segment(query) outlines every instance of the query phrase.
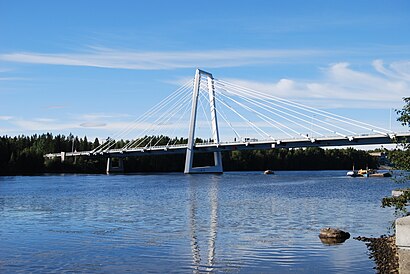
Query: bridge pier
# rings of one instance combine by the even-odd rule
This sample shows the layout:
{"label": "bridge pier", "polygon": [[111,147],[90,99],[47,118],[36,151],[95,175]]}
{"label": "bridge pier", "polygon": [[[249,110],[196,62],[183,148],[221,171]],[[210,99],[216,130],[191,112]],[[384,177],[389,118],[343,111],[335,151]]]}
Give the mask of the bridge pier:
{"label": "bridge pier", "polygon": [[61,152],[61,157],[60,155],[61,159],[61,163],[65,162],[66,154],[66,152]]}
{"label": "bridge pier", "polygon": [[114,166],[111,157],[107,158],[107,165],[106,172],[107,174],[114,173],[123,173],[124,171],[124,167],[123,158],[118,158],[118,166]]}
{"label": "bridge pier", "polygon": [[223,173],[222,158],[221,152],[214,152],[214,166],[197,167],[193,167],[193,157],[194,151],[190,149],[188,149],[186,159],[184,172],[185,174],[202,173]]}

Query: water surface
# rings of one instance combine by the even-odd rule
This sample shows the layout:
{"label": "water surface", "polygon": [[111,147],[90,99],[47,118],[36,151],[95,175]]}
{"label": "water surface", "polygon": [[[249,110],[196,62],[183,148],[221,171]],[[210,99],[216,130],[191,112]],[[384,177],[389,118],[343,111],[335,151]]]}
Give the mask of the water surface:
{"label": "water surface", "polygon": [[392,189],[398,187],[388,178],[348,178],[345,171],[278,172],[274,175],[264,175],[259,172],[227,172],[221,175],[145,174],[127,175],[65,175],[0,177],[0,273],[89,272],[107,273],[118,272],[151,272],[202,273],[207,272],[262,273],[374,273],[374,263],[369,259],[365,244],[351,238],[341,245],[323,245],[318,237],[320,228],[330,226],[349,231],[354,236],[378,236],[387,233],[393,219],[393,210],[380,208],[380,198],[390,195]]}

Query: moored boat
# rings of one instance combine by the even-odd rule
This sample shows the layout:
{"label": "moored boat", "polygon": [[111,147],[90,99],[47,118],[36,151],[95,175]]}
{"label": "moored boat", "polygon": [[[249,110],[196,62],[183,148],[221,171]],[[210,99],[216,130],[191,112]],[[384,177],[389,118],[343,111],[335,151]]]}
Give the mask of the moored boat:
{"label": "moored boat", "polygon": [[348,171],[346,175],[349,176],[354,177],[358,177],[359,175],[358,176],[357,171],[353,170],[352,171]]}
{"label": "moored boat", "polygon": [[392,173],[390,171],[378,172],[376,170],[367,168],[367,169],[354,170],[347,172],[346,176],[357,177],[392,177]]}
{"label": "moored boat", "polygon": [[392,177],[392,173],[388,171],[384,171],[386,172],[377,172],[372,174],[371,173],[369,177]]}

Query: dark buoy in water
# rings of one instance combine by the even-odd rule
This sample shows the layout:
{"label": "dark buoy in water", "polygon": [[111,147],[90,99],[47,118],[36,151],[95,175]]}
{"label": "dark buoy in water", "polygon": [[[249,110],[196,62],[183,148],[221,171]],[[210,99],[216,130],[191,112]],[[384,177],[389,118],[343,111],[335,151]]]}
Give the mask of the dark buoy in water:
{"label": "dark buoy in water", "polygon": [[265,170],[264,173],[264,174],[268,175],[266,174],[274,174],[274,171],[270,170]]}

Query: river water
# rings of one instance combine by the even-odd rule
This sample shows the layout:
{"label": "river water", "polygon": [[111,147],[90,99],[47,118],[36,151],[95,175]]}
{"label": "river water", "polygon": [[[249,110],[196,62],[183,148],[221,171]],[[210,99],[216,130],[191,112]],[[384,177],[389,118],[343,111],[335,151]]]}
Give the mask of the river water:
{"label": "river water", "polygon": [[352,236],[379,236],[387,233],[394,217],[392,209],[380,208],[380,200],[398,186],[390,178],[348,178],[345,171],[278,172],[274,175],[264,175],[259,172],[227,172],[221,175],[147,174],[121,175],[63,175],[0,177],[0,273],[63,273],[67,272],[108,273],[128,272],[135,273],[162,273],[166,272],[183,273],[227,272],[232,273],[373,273],[374,262],[368,258],[368,252],[364,243],[350,238],[345,243],[337,245],[323,245],[318,237],[319,229],[328,226],[337,227],[350,232]]}

